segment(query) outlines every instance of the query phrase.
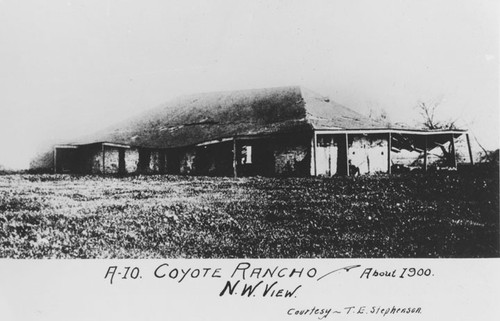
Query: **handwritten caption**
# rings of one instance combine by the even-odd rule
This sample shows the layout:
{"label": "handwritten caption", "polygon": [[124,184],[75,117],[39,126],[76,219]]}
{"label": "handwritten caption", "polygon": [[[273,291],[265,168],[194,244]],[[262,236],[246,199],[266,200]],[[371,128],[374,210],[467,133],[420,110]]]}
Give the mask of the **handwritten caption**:
{"label": "handwritten caption", "polygon": [[[254,265],[249,262],[240,262],[235,264],[234,268],[208,267],[200,267],[178,266],[172,263],[163,263],[158,265],[153,269],[146,272],[138,266],[124,266],[114,265],[108,266],[103,279],[113,285],[117,282],[142,280],[143,277],[168,280],[180,283],[186,282],[186,280],[213,279],[221,280],[221,285],[218,291],[218,296],[265,297],[288,298],[296,298],[306,281],[320,282],[326,278],[337,276],[348,273],[352,277],[367,281],[375,279],[387,278],[400,279],[423,278],[430,278],[435,275],[430,268],[420,267],[406,267],[389,270],[372,267],[363,267],[359,265],[349,265],[338,267],[333,267],[327,271],[313,266],[309,267],[294,267],[277,265],[272,267],[266,267]],[[284,286],[282,281],[286,281]]]}

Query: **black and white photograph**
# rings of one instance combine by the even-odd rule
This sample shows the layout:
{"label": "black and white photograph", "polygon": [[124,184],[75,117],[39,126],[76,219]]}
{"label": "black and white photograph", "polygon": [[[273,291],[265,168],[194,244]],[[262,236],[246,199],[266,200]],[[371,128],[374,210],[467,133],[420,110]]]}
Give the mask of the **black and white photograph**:
{"label": "black and white photograph", "polygon": [[[494,272],[500,265],[499,182],[499,18],[500,4],[496,1],[365,1],[223,1],[94,1],[72,0],[43,2],[1,0],[0,13],[0,319],[13,320],[64,320],[69,312],[77,320],[118,319],[241,320],[370,320],[385,317],[414,320],[457,319],[496,320],[500,312],[494,303],[500,296],[500,277]],[[70,300],[66,293],[89,302],[88,309]],[[481,292],[492,293],[488,298],[467,306]],[[204,301],[192,315],[185,310],[199,300]],[[445,298],[445,303],[429,300],[427,292]],[[21,312],[22,299],[33,304]],[[323,295],[340,298],[327,302]]]}

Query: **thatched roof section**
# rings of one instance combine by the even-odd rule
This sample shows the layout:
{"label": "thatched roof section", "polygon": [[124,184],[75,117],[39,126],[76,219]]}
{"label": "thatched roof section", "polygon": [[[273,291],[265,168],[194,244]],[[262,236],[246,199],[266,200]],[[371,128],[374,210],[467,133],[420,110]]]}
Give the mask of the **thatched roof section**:
{"label": "thatched roof section", "polygon": [[127,121],[118,124],[80,142],[85,143],[104,141],[147,147],[173,147],[190,145],[223,138],[238,136],[268,135],[282,133],[311,131],[315,128],[350,129],[383,128],[381,124],[373,121],[368,118],[307,89],[295,87],[271,88],[198,94],[180,97]]}

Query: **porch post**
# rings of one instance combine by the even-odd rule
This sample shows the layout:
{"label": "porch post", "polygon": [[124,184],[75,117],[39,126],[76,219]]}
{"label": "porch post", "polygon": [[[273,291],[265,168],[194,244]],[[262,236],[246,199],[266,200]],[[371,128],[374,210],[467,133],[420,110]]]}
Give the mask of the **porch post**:
{"label": "porch post", "polygon": [[388,174],[390,174],[392,173],[391,166],[391,158],[392,140],[392,135],[390,131],[388,134]]}
{"label": "porch post", "polygon": [[102,174],[105,174],[105,147],[104,143],[101,144],[102,148],[101,146],[102,156]]}
{"label": "porch post", "polygon": [[425,141],[424,154],[424,171],[427,172],[427,157],[428,139],[427,135],[423,136],[425,137]]}
{"label": "porch post", "polygon": [[317,161],[316,150],[317,140],[316,131],[313,130],[313,163],[314,171],[313,169],[314,175],[315,176],[317,176]]}
{"label": "porch post", "polygon": [[233,175],[236,179],[237,175],[237,156],[236,151],[237,153],[236,144],[236,137],[233,137]]}
{"label": "porch post", "polygon": [[454,139],[454,135],[452,132],[451,137],[451,142],[452,151],[451,149],[452,155],[452,159],[453,163],[452,164],[454,168],[457,168],[457,164],[456,155]]}
{"label": "porch post", "polygon": [[470,162],[471,165],[475,164],[474,163],[471,147],[470,142],[469,135],[467,132],[466,137],[467,143],[469,156]]}
{"label": "porch post", "polygon": [[349,161],[349,155],[348,138],[348,133],[346,133],[345,136],[346,152],[346,162],[347,168],[346,172],[347,176],[350,176]]}
{"label": "porch post", "polygon": [[57,147],[54,147],[53,155],[54,159],[54,174],[57,174]]}

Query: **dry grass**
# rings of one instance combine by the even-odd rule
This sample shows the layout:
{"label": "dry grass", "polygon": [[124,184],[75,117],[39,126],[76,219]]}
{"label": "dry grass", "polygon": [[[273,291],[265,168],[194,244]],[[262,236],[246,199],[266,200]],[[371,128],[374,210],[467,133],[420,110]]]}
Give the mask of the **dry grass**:
{"label": "dry grass", "polygon": [[498,233],[498,172],[475,171],[466,173],[459,172],[331,179],[307,178],[274,179],[268,178],[224,178],[157,176],[141,176],[122,178],[87,176],[50,175],[0,175],[0,257],[25,258],[92,258],[215,257],[483,257],[499,257]]}

